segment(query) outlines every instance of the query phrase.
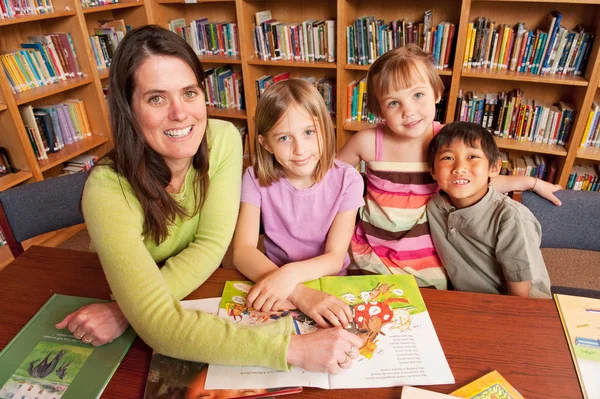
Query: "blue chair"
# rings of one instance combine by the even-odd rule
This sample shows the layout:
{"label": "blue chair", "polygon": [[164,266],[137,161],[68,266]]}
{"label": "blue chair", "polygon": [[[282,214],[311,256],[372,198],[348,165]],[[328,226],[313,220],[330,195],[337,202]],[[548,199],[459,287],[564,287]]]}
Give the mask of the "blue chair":
{"label": "blue chair", "polygon": [[0,227],[14,257],[18,257],[24,250],[22,245],[23,241],[41,234],[78,224],[85,223],[81,210],[80,203],[85,182],[89,173],[85,171],[73,174],[61,176],[44,180],[40,182],[18,186],[0,193]]}

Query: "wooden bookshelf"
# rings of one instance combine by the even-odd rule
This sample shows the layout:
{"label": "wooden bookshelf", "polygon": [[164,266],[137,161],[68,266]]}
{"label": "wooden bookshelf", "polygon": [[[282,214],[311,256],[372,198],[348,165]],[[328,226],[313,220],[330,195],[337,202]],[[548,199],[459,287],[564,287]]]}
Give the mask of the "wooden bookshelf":
{"label": "wooden bookshelf", "polygon": [[247,119],[246,112],[245,110],[229,109],[221,109],[216,107],[208,107],[208,115],[215,118],[236,119],[243,119],[243,120]]}
{"label": "wooden bookshelf", "polygon": [[587,148],[579,148],[577,152],[577,159],[583,159],[587,160],[600,161],[600,147],[591,147]]}
{"label": "wooden bookshelf", "polygon": [[[89,37],[94,31],[100,20],[123,19],[126,24],[135,28],[152,22],[153,5],[142,0],[126,0],[119,3],[83,9],[79,0],[52,0],[55,12],[0,20],[0,51],[8,51],[18,49],[21,43],[27,42],[27,36],[51,34],[57,32],[66,32],[70,34],[83,75],[16,94],[12,93],[8,79],[4,71],[0,71],[0,145],[8,150],[12,162],[19,172],[0,177],[0,191],[9,189],[17,185],[38,181],[58,175],[62,172],[61,164],[80,154],[104,155],[110,148],[110,136],[108,111],[102,90],[102,80],[108,77],[108,70],[98,71],[93,55]],[[70,145],[56,153],[48,154],[48,160],[38,161],[33,151],[23,122],[20,115],[19,106],[30,105],[35,107],[55,104],[68,99],[79,99],[83,100],[92,136]],[[52,246],[69,237],[69,231],[79,231],[69,228],[59,232],[54,232],[35,238],[24,243],[25,248],[32,243],[44,245],[52,237]],[[0,251],[0,268],[13,259],[7,246],[1,246]]]}

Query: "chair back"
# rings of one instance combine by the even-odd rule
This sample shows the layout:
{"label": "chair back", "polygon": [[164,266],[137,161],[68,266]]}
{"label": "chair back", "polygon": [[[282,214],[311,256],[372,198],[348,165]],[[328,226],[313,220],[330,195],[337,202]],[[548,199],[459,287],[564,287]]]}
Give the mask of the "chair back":
{"label": "chair back", "polygon": [[21,242],[41,234],[82,223],[84,219],[80,208],[80,203],[85,182],[89,173],[84,171],[78,173],[51,178],[38,182],[15,187],[0,193],[0,224],[8,244],[15,258],[23,252]]}
{"label": "chair back", "polygon": [[585,191],[563,190],[556,193],[557,197],[561,200],[562,206],[558,207],[532,192],[522,192],[522,202],[535,216],[540,222],[542,229],[541,248],[567,248],[600,251],[600,213],[600,193]]}

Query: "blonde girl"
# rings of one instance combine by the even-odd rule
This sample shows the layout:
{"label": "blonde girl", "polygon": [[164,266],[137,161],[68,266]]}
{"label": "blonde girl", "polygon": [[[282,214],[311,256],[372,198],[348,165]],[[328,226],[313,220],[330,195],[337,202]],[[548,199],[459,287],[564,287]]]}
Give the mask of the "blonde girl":
{"label": "blonde girl", "polygon": [[[367,273],[386,274],[408,273],[415,276],[420,286],[434,286],[440,289],[447,289],[447,277],[433,245],[427,220],[426,205],[432,195],[438,191],[438,186],[429,173],[426,161],[427,148],[433,137],[444,126],[434,121],[436,103],[440,100],[444,86],[431,61],[431,56],[415,45],[409,45],[386,53],[375,61],[369,70],[367,78],[367,101],[369,109],[384,120],[383,124],[356,133],[339,152],[338,159],[354,166],[362,160],[366,162],[367,188],[366,204],[359,212],[360,218],[351,241],[351,247],[354,262],[351,267],[356,267]],[[494,187],[501,192],[516,190],[532,190],[560,206],[560,201],[552,194],[562,187],[530,177],[517,177],[499,176],[491,180]]]}
{"label": "blonde girl", "polygon": [[[312,318],[321,326],[347,326],[352,317],[350,309],[345,303],[332,296],[307,288],[301,283],[328,275],[344,275],[350,261],[347,251],[355,223],[357,211],[363,204],[363,181],[356,169],[335,159],[335,138],[333,124],[323,99],[314,86],[301,79],[291,79],[276,84],[263,93],[256,109],[255,162],[243,175],[241,205],[234,241],[234,263],[241,272],[257,283],[248,294],[248,305],[264,311],[296,307]],[[257,248],[261,221],[264,228],[264,253]]]}

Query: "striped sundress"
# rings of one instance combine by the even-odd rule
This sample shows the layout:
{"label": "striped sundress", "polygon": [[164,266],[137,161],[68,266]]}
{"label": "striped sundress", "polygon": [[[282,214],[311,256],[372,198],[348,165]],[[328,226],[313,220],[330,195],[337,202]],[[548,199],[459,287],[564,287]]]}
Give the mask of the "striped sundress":
{"label": "striped sundress", "polygon": [[[434,286],[439,289],[447,289],[447,276],[433,245],[426,212],[426,205],[429,200],[438,190],[438,186],[431,176],[425,163],[382,162],[383,124],[377,127],[376,138],[376,161],[367,162],[366,174],[367,178],[367,193],[364,207],[359,211],[360,219],[355,229],[351,244],[353,263],[351,268],[359,268],[364,274],[413,274],[420,286]],[[434,134],[443,127],[434,121]]]}

